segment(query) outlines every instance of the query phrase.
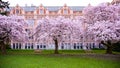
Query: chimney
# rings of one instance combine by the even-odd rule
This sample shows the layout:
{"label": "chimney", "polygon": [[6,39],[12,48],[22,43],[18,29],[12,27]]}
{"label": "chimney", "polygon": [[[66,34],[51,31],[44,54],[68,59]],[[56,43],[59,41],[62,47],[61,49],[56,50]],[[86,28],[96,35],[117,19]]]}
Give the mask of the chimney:
{"label": "chimney", "polygon": [[31,7],[33,7],[33,4],[31,4]]}
{"label": "chimney", "polygon": [[25,7],[27,7],[27,4],[25,4]]}

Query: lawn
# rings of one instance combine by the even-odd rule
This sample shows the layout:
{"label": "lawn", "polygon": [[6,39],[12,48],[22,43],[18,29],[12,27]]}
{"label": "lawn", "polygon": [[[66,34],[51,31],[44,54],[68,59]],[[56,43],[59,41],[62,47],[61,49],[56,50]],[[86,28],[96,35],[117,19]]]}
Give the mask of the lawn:
{"label": "lawn", "polygon": [[[102,53],[105,51],[95,51],[91,53],[86,53],[85,51],[81,50],[72,50],[74,51],[66,50],[62,50],[61,49],[60,54],[56,55],[58,54],[52,54],[53,52],[53,50],[43,50],[42,53],[38,54],[34,53],[34,51],[32,50],[9,50],[7,55],[0,55],[0,68],[120,68],[120,55],[106,55]],[[94,53],[98,52],[97,53],[97,54]]]}

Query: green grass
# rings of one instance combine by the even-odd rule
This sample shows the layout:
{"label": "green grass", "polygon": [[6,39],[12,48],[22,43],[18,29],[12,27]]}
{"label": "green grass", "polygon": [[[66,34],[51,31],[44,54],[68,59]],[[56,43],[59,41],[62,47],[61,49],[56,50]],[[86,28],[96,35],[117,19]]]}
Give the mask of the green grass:
{"label": "green grass", "polygon": [[34,51],[32,50],[8,50],[8,54],[6,55],[0,55],[0,68],[120,68],[120,55],[110,55],[102,54],[106,51],[102,50],[98,50],[100,51],[96,50],[92,51],[92,53],[86,53],[85,51],[81,50],[59,50],[60,54],[53,54],[54,51],[52,50],[43,50],[42,53],[38,54],[34,53]]}
{"label": "green grass", "polygon": [[70,56],[58,55],[52,56],[54,55],[6,55],[4,56],[0,56],[0,68],[119,68],[120,64],[120,61],[113,59],[114,60],[99,58],[86,57],[80,56]]}

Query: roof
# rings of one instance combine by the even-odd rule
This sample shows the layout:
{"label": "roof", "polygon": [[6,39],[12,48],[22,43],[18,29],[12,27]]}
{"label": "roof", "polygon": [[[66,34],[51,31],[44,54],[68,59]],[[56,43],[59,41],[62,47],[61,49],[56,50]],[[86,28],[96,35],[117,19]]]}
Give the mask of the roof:
{"label": "roof", "polygon": [[[49,11],[57,11],[64,6],[43,6]],[[33,6],[22,6],[21,8],[25,11],[34,11],[39,7]],[[84,6],[68,6],[71,10],[76,11],[81,11],[86,7]],[[11,8],[6,10],[9,11],[13,9],[15,7],[9,7]]]}
{"label": "roof", "polygon": [[47,10],[52,11],[57,11],[63,6],[44,6]]}
{"label": "roof", "polygon": [[81,11],[86,7],[84,6],[70,6],[70,9],[74,11]]}
{"label": "roof", "polygon": [[8,8],[5,10],[10,11],[14,8],[14,7],[9,7],[9,10]]}
{"label": "roof", "polygon": [[36,10],[36,7],[34,6],[27,6],[25,7],[20,7],[25,11],[32,11]]}

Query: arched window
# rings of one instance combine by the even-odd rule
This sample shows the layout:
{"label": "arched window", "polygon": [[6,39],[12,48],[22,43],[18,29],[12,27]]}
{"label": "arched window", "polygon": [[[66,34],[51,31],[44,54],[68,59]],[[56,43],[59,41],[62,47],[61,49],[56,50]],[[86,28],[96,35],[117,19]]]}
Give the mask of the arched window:
{"label": "arched window", "polygon": [[44,13],[43,9],[40,9],[40,14],[43,14]]}
{"label": "arched window", "polygon": [[19,10],[17,8],[16,10],[16,14],[19,14]]}
{"label": "arched window", "polygon": [[68,14],[68,10],[64,9],[64,14]]}

